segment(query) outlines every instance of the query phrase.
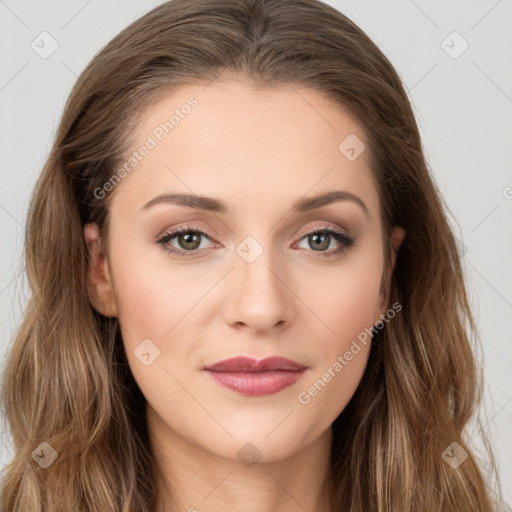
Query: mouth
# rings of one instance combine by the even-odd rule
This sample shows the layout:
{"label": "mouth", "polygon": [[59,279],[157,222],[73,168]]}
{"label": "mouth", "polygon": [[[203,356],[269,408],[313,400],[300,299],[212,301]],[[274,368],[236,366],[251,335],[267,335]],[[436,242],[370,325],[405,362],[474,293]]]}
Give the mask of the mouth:
{"label": "mouth", "polygon": [[296,383],[307,369],[307,367],[289,359],[280,357],[270,357],[259,361],[248,357],[235,357],[204,367],[203,371],[211,378],[219,384],[239,393],[250,396],[263,396],[276,393]]}

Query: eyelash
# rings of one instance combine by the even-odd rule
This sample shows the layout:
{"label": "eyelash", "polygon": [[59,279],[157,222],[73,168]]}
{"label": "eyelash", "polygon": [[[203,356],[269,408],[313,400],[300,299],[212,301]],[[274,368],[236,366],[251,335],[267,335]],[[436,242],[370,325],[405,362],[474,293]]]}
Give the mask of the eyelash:
{"label": "eyelash", "polygon": [[[201,235],[211,240],[211,239],[206,233],[199,229],[187,226],[183,226],[165,235],[155,242],[160,245],[170,254],[174,254],[181,258],[193,257],[197,257],[198,251],[199,250],[187,251],[180,250],[173,247],[166,247],[169,241],[183,233],[192,233]],[[326,234],[331,236],[341,243],[342,247],[339,249],[329,251],[331,252],[319,251],[311,251],[316,253],[321,257],[328,257],[343,252],[355,243],[355,239],[332,228],[327,227],[323,228],[313,228],[309,230],[301,237],[299,241],[312,234]]]}

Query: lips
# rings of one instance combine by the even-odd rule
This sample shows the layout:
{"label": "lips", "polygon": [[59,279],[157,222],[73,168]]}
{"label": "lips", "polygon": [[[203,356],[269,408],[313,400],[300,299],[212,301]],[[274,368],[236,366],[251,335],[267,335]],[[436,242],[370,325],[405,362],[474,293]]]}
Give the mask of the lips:
{"label": "lips", "polygon": [[259,361],[248,357],[235,357],[204,367],[204,372],[217,383],[241,394],[252,396],[262,396],[276,393],[298,381],[307,369],[307,367],[289,359],[275,356],[264,359]]}
{"label": "lips", "polygon": [[302,370],[306,368],[305,366],[286,358],[276,356],[272,357],[269,357],[259,361],[248,357],[235,357],[225,360],[216,363],[205,367],[206,370],[225,372],[242,372],[253,373],[277,370],[291,371]]}

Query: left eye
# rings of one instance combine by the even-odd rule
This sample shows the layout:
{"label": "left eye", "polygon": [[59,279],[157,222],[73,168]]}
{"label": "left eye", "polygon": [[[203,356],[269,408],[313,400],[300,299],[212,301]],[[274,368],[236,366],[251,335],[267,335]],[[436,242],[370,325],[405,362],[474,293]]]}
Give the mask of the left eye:
{"label": "left eye", "polygon": [[[202,237],[211,240],[209,236],[201,230],[185,227],[166,234],[156,242],[162,245],[170,253],[176,254],[179,257],[184,257],[197,256],[198,249],[205,249],[200,247]],[[313,248],[313,252],[319,253],[319,256],[329,256],[343,251],[354,243],[354,239],[347,235],[339,232],[331,228],[323,228],[310,231],[303,236],[299,241],[306,240],[309,246]],[[341,247],[326,252],[330,245],[333,237]],[[176,238],[180,247],[176,247],[169,242]]]}
{"label": "left eye", "polygon": [[325,254],[326,256],[343,251],[344,250],[354,243],[354,240],[349,236],[330,228],[324,228],[315,230],[308,233],[301,240],[307,240],[308,245],[311,247],[316,247],[313,252],[319,252],[323,253],[325,249],[328,249],[331,244],[330,241],[336,240],[341,247],[330,251]]}
{"label": "left eye", "polygon": [[[200,248],[201,236],[210,239],[206,233],[196,229],[184,228],[180,228],[170,233],[166,234],[159,240],[156,242],[168,248],[167,249],[169,253],[176,253],[181,256],[186,257],[192,255],[191,252]],[[185,250],[174,247],[168,243],[175,238],[179,239],[178,242]]]}

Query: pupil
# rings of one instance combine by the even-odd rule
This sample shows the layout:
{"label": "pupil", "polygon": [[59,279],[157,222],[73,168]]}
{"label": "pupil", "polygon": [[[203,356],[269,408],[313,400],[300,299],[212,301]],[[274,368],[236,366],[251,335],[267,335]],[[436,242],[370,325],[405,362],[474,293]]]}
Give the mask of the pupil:
{"label": "pupil", "polygon": [[[324,249],[328,247],[328,235],[326,234],[315,234],[311,236],[314,241],[314,243],[315,243],[319,242],[322,246],[320,248]],[[323,238],[323,245],[322,244],[322,240],[318,240],[322,238]],[[327,241],[327,244],[324,243]]]}
{"label": "pupil", "polygon": [[[184,242],[185,248],[188,244],[197,245],[198,235],[199,234],[188,233],[186,234],[181,235],[181,237]],[[191,248],[195,248],[197,247],[193,247]]]}

